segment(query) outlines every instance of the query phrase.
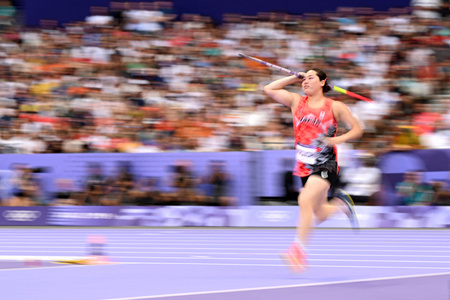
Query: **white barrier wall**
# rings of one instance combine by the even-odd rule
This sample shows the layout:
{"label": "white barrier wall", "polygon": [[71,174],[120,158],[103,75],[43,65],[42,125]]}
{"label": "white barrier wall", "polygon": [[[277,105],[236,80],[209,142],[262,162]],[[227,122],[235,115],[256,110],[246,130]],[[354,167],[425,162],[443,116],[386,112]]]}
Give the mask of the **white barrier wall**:
{"label": "white barrier wall", "polygon": [[[295,206],[251,206],[235,208],[218,207],[184,206],[133,207],[123,206],[110,207],[86,206],[58,206],[56,207],[0,207],[0,226],[150,226],[165,227],[170,226],[183,227],[190,226],[213,227],[296,227],[299,209]],[[356,206],[361,228],[450,228],[450,207],[416,206],[400,206],[382,207]],[[350,227],[347,218],[342,214],[338,214],[316,227],[345,228]]]}

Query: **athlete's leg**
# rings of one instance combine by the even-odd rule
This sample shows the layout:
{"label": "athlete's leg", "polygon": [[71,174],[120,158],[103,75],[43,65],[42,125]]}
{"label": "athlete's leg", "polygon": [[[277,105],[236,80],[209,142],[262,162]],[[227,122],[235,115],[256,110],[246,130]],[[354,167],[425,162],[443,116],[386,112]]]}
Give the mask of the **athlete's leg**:
{"label": "athlete's leg", "polygon": [[325,195],[317,206],[314,211],[314,213],[316,216],[316,224],[319,224],[323,222],[335,213],[341,210],[341,205],[334,200],[332,200],[329,202],[327,201],[328,199],[327,195]]}
{"label": "athlete's leg", "polygon": [[307,245],[313,218],[313,213],[323,204],[322,200],[326,198],[330,185],[328,181],[316,175],[313,175],[309,177],[298,198],[298,201],[300,209],[300,217],[298,221],[297,232],[298,239],[304,244],[302,245]]}
{"label": "athlete's leg", "polygon": [[316,175],[311,175],[307,180],[298,198],[298,201],[300,209],[300,215],[297,228],[296,238],[287,251],[281,254],[282,258],[293,271],[299,271],[304,270],[307,266],[307,256],[305,247],[308,243],[308,239],[311,228],[313,217],[313,212],[315,211],[322,201],[322,198],[326,197],[330,185],[328,181]]}
{"label": "athlete's leg", "polygon": [[[342,200],[335,197],[330,201],[328,201],[328,194],[322,198],[320,202],[317,202],[317,205],[314,210],[314,214],[316,215],[316,224],[319,224],[329,218],[330,216],[339,211],[344,211],[345,214],[346,207],[343,206]],[[327,173],[327,179],[330,183],[330,187],[329,191],[335,192],[335,187],[339,179],[338,175],[335,173]]]}
{"label": "athlete's leg", "polygon": [[350,195],[348,195],[345,191],[341,190],[337,190],[337,191],[332,201],[334,201],[348,217],[352,227],[356,229],[359,228],[359,224],[353,201]]}
{"label": "athlete's leg", "polygon": [[320,224],[326,220],[332,215],[337,212],[342,212],[347,215],[351,223],[352,227],[357,228],[359,226],[355,210],[354,209],[354,205],[352,201],[350,196],[346,195],[345,192],[337,193],[340,196],[336,196],[328,202],[328,197],[323,197],[322,204],[317,206],[314,210],[314,214],[316,215],[316,225]]}

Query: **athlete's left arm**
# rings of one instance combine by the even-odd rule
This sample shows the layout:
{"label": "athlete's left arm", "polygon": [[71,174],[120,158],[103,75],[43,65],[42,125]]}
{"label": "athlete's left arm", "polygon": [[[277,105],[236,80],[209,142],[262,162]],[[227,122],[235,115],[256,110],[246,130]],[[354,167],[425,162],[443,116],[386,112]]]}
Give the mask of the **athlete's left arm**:
{"label": "athlete's left arm", "polygon": [[351,129],[344,134],[337,137],[327,138],[326,141],[329,145],[332,145],[344,143],[350,140],[354,140],[360,138],[363,133],[363,129],[360,123],[349,109],[345,104],[339,101],[334,101],[332,107],[333,114],[337,122],[341,121],[347,124]]}

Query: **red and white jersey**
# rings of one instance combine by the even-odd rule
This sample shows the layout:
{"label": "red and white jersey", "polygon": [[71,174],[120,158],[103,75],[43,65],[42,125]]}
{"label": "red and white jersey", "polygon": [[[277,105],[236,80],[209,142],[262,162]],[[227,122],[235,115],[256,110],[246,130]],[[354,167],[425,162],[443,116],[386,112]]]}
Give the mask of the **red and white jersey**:
{"label": "red and white jersey", "polygon": [[337,124],[332,111],[332,106],[333,100],[329,98],[325,98],[325,102],[323,106],[319,108],[310,108],[307,102],[308,97],[302,97],[297,107],[293,117],[293,124],[295,133],[296,157],[296,164],[294,170],[294,175],[302,177],[308,176],[313,173],[320,171],[338,172],[337,153],[335,145],[330,147],[323,144],[322,139],[325,137],[335,137],[337,130]]}

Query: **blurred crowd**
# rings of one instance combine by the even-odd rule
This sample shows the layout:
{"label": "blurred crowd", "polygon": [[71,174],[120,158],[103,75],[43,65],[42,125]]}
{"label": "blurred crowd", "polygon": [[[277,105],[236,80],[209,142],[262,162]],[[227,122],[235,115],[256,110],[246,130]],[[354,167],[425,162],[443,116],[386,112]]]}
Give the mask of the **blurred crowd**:
{"label": "blurred crowd", "polygon": [[[90,15],[83,21],[58,26],[57,21],[43,20],[40,28],[25,28],[16,17],[18,11],[7,1],[1,1],[0,9],[0,153],[156,152],[169,151],[246,151],[294,148],[291,111],[263,95],[263,86],[284,74],[238,56],[241,52],[299,72],[317,66],[327,72],[329,83],[373,99],[374,103],[364,102],[332,91],[328,96],[345,102],[365,126],[365,134],[361,139],[345,145],[345,151],[356,150],[375,158],[387,151],[426,148],[450,148],[450,19],[448,15],[448,2],[432,1],[435,6],[411,3],[411,7],[397,8],[384,12],[376,12],[370,9],[344,8],[331,13],[294,15],[283,13],[260,13],[254,16],[227,14],[219,24],[205,16],[190,14],[178,15],[171,1],[139,2],[113,2],[110,7],[93,7]],[[302,94],[300,84],[288,88]],[[375,170],[373,178],[380,178]],[[339,130],[346,130],[343,123]]]}
{"label": "blurred crowd", "polygon": [[133,163],[129,161],[117,161],[114,170],[107,171],[104,164],[100,162],[88,163],[86,175],[78,182],[69,178],[60,178],[55,181],[55,191],[50,191],[47,173],[52,171],[48,168],[34,168],[27,164],[21,163],[13,163],[10,170],[0,170],[0,206],[30,206],[89,205],[100,206],[139,205],[145,206],[150,205],[190,205],[213,206],[229,206],[238,204],[232,192],[233,179],[226,169],[225,162],[218,160],[210,160],[206,172],[198,175],[193,169],[192,162],[188,160],[177,160],[170,168],[167,179],[140,175],[133,171]]}
{"label": "blurred crowd", "polygon": [[[352,144],[352,148],[367,150],[377,155],[395,148],[450,148],[450,107],[449,62],[450,30],[444,9],[438,11],[441,15],[429,18],[419,17],[411,7],[382,13],[349,9],[325,14],[297,15],[262,13],[255,16],[225,15],[223,23],[217,25],[208,17],[196,15],[176,15],[171,2],[115,2],[108,8],[92,8],[92,14],[83,21],[59,27],[52,21],[43,21],[41,28],[25,28],[14,22],[3,22],[0,43],[0,145],[2,153],[117,152],[201,151],[230,151],[272,149],[291,149],[293,145],[292,119],[289,110],[265,97],[261,87],[284,74],[237,56],[241,52],[299,71],[315,66],[327,71],[330,83],[374,99],[374,105],[333,92],[329,96],[346,102],[365,125],[365,137]],[[290,87],[301,93],[300,85]]]}

